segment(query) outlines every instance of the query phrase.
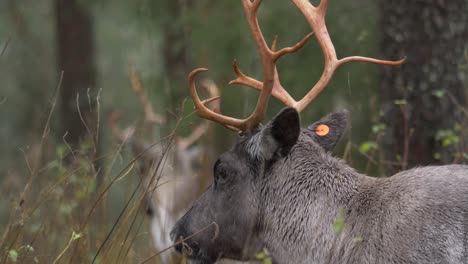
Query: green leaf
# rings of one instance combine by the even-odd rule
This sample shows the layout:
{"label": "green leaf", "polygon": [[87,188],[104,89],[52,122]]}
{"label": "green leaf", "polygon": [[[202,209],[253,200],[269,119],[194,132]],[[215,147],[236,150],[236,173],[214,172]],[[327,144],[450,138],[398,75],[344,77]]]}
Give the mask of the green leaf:
{"label": "green leaf", "polygon": [[30,245],[26,245],[25,248],[26,252],[34,252],[34,248]]}
{"label": "green leaf", "polygon": [[262,260],[267,256],[265,252],[261,251],[263,252],[258,253],[256,256],[257,259]]}
{"label": "green leaf", "polygon": [[370,141],[366,141],[361,144],[359,148],[359,151],[365,154],[367,154],[369,151],[378,149],[378,146],[376,142]]}
{"label": "green leaf", "polygon": [[76,233],[74,230],[72,234],[72,239],[73,241],[78,239],[82,237],[82,234],[80,233]]}
{"label": "green leaf", "polygon": [[441,142],[444,147],[456,144],[458,144],[460,140],[459,136],[456,135],[453,130],[439,130],[436,135],[436,139]]}
{"label": "green leaf", "polygon": [[396,156],[395,157],[397,161],[401,161],[401,155],[400,154],[396,154]]}
{"label": "green leaf", "polygon": [[272,264],[272,260],[270,255],[267,249],[264,249],[263,251],[256,254],[256,259],[260,260],[264,263],[262,264]]}
{"label": "green leaf", "polygon": [[10,261],[15,262],[17,262],[18,254],[18,252],[16,250],[12,249],[8,252],[8,257]]}
{"label": "green leaf", "polygon": [[93,144],[92,141],[88,140],[86,141],[81,142],[80,147],[80,149],[84,151],[91,150],[93,148]]}
{"label": "green leaf", "polygon": [[23,245],[25,246],[21,246],[19,249],[19,251],[23,250],[24,248],[24,251],[29,252],[34,252],[34,248],[30,245]]}
{"label": "green leaf", "polygon": [[408,102],[404,99],[398,99],[400,100],[395,100],[394,103],[396,105],[406,105],[407,103]]}
{"label": "green leaf", "polygon": [[56,148],[55,153],[56,151],[56,156],[60,158],[63,158],[65,154],[66,149],[65,146],[61,145],[60,145]]}
{"label": "green leaf", "polygon": [[386,125],[383,123],[378,123],[372,126],[372,131],[374,134],[378,134],[380,132],[385,130],[386,129]]}
{"label": "green leaf", "polygon": [[432,96],[433,95],[438,98],[442,98],[445,94],[445,91],[441,89],[440,90],[436,90],[432,92]]}

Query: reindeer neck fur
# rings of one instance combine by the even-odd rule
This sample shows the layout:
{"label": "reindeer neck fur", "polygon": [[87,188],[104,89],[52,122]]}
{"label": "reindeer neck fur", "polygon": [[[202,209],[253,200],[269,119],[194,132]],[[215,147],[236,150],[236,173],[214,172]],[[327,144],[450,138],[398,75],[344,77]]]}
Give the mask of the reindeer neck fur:
{"label": "reindeer neck fur", "polygon": [[[280,159],[265,173],[262,194],[263,207],[262,234],[264,241],[268,241],[267,246],[278,263],[321,263],[329,254],[335,235],[333,226],[337,219],[340,211],[346,212],[354,195],[358,193],[360,185],[374,180],[356,172],[343,161],[333,157],[310,139],[306,133],[302,132],[297,143],[291,150],[288,155]],[[281,256],[294,256],[293,259],[280,259]]]}

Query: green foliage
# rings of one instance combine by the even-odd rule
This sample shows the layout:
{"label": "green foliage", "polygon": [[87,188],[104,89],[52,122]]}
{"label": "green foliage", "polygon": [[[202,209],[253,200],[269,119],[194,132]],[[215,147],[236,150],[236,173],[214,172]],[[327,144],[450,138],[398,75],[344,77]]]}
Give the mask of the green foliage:
{"label": "green foliage", "polygon": [[435,138],[437,142],[441,145],[443,149],[439,152],[434,153],[433,157],[437,160],[442,160],[443,156],[442,155],[446,156],[448,154],[442,153],[445,149],[449,154],[449,158],[452,158],[458,162],[467,162],[468,153],[463,147],[463,142],[462,138],[467,135],[466,134],[463,129],[461,124],[456,123],[452,129],[445,129],[437,131]]}
{"label": "green foliage", "polygon": [[[15,263],[19,260],[18,259],[20,252],[26,254],[34,252],[34,248],[33,247],[29,245],[24,245],[26,246],[20,246],[18,250],[12,249],[11,248],[8,252],[8,260]],[[34,258],[33,261],[34,263],[38,263],[38,262],[37,258]]]}
{"label": "green foliage", "polygon": [[256,259],[261,261],[264,264],[272,264],[272,260],[270,255],[267,249],[264,249],[263,251],[257,254],[256,255]]}
{"label": "green foliage", "polygon": [[438,98],[440,98],[444,97],[445,93],[446,93],[445,90],[441,89],[437,90],[436,90],[431,93]]}
{"label": "green foliage", "polygon": [[[113,213],[115,206],[109,207],[106,197],[112,195],[111,191],[118,187],[117,179],[123,182],[127,190],[137,190],[138,185],[133,184],[131,179],[124,179],[123,172],[127,176],[131,174],[128,168],[118,171],[116,177],[107,177],[105,184],[106,188],[97,188],[96,183],[96,172],[92,158],[93,144],[83,141],[79,148],[73,150],[67,145],[58,145],[52,152],[56,155],[39,170],[37,176],[32,178],[31,187],[24,189],[19,207],[13,207],[10,221],[0,242],[0,261],[6,260],[10,263],[89,263],[91,259],[96,258],[97,263],[113,263],[118,260],[127,263],[133,263],[137,259],[136,254],[148,255],[151,249],[148,235],[142,237],[137,242],[135,238],[142,227],[143,216],[140,209],[141,195],[134,199],[122,197],[122,191],[118,192],[120,197],[113,197],[113,201],[119,201],[120,207],[128,202],[130,206]],[[145,250],[136,250],[132,247],[141,247]],[[106,241],[107,236],[112,237],[111,241]]]}
{"label": "green foliage", "polygon": [[404,99],[397,99],[399,100],[394,100],[394,104],[397,105],[406,105],[407,103],[408,102]]}
{"label": "green foliage", "polygon": [[8,259],[13,262],[17,262],[18,256],[18,252],[16,250],[12,249],[8,252]]}
{"label": "green foliage", "polygon": [[441,130],[437,131],[436,138],[437,141],[441,142],[442,146],[447,147],[451,145],[455,145],[459,143],[460,142],[460,138],[459,134],[461,129],[460,130],[460,125],[456,125],[453,129],[449,129]]}
{"label": "green foliage", "polygon": [[359,150],[361,153],[368,154],[369,152],[373,150],[377,150],[378,148],[378,144],[376,142],[372,141],[368,141],[361,143],[361,145],[359,146]]}
{"label": "green foliage", "polygon": [[386,125],[383,123],[375,123],[377,124],[373,124],[371,127],[373,134],[377,134],[376,135],[382,132],[386,129]]}

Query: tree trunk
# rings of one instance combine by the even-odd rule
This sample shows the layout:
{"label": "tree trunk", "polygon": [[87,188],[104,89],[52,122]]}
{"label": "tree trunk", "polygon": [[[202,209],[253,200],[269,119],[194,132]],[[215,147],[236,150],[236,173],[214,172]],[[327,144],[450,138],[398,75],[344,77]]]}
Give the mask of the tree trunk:
{"label": "tree trunk", "polygon": [[443,146],[444,131],[451,131],[456,135],[463,137],[457,126],[466,126],[466,117],[461,106],[466,106],[466,87],[463,81],[467,72],[460,66],[467,63],[464,54],[468,46],[468,13],[466,0],[430,0],[424,1],[380,0],[381,17],[380,24],[382,35],[381,47],[385,58],[398,59],[404,56],[408,57],[404,65],[398,68],[388,67],[383,70],[380,89],[383,111],[383,119],[387,127],[382,141],[385,152],[386,170],[390,173],[415,166],[442,163],[450,163],[457,159],[457,154],[466,147],[462,140]]}
{"label": "tree trunk", "polygon": [[188,74],[191,70],[191,63],[189,53],[190,42],[189,39],[189,30],[183,17],[188,15],[186,13],[192,4],[192,0],[182,0],[178,1],[170,0],[166,0],[165,6],[166,8],[162,24],[164,35],[163,42],[164,70],[164,75],[171,87],[169,109],[180,108],[182,101],[187,95],[187,83],[186,81]]}
{"label": "tree trunk", "polygon": [[[90,175],[95,176],[97,191],[102,183],[102,176],[99,161],[95,158],[99,157],[98,123],[97,100],[95,57],[93,22],[89,10],[83,5],[83,1],[75,0],[55,0],[55,17],[57,40],[57,57],[59,70],[64,72],[60,94],[60,109],[59,107],[61,131],[57,136],[58,142],[63,142],[70,146],[73,151],[78,150],[80,155],[70,154],[66,160],[71,165],[82,166],[80,161],[89,160],[91,166],[89,166],[90,171],[81,176],[86,177]],[[72,251],[70,262],[83,263],[89,263],[89,257],[82,253],[89,250],[89,237],[75,244]],[[74,196],[69,199],[76,199]]]}
{"label": "tree trunk", "polygon": [[96,101],[96,71],[94,61],[95,54],[93,28],[91,17],[87,9],[82,6],[78,0],[55,0],[55,10],[57,37],[57,49],[58,69],[64,72],[60,99],[61,129],[62,133],[58,135],[60,137],[59,142],[63,141],[62,137],[66,134],[65,139],[67,143],[74,147],[78,147],[83,140],[92,140],[96,151],[97,124]]}

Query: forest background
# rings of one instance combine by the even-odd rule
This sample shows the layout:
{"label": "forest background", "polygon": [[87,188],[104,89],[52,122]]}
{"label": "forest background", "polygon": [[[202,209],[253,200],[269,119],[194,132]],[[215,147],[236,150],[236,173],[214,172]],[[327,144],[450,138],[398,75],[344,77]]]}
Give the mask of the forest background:
{"label": "forest background", "polygon": [[[0,5],[0,142],[2,148],[0,155],[0,262],[88,262],[120,259],[124,263],[138,263],[152,255],[145,217],[141,210],[128,211],[129,206],[138,208],[141,200],[134,198],[139,180],[131,165],[135,155],[113,137],[108,121],[112,113],[120,112],[119,125],[141,127],[144,122],[144,107],[132,88],[131,75],[137,76],[154,110],[168,122],[151,130],[149,137],[153,143],[172,135],[188,136],[201,120],[194,114],[187,83],[188,73],[199,66],[211,69],[207,75],[220,88],[222,113],[243,118],[253,111],[258,93],[252,89],[226,84],[233,78],[232,61],[236,59],[244,73],[261,79],[261,65],[239,1],[141,0],[132,1],[44,0],[1,0]],[[360,0],[356,1],[330,1],[327,16],[327,25],[339,57],[358,55],[394,60],[407,57],[405,64],[397,67],[352,63],[339,69],[326,90],[301,116],[304,125],[310,124],[331,111],[347,109],[351,112],[351,127],[334,154],[343,158],[358,171],[380,177],[416,166],[434,164],[468,163],[468,0],[442,1]],[[277,63],[282,83],[294,98],[300,99],[319,78],[323,68],[323,56],[317,43],[312,39],[299,52],[285,56]],[[286,1],[264,1],[259,14],[259,21],[269,42],[278,34],[280,47],[292,45],[312,30],[293,4]],[[210,164],[235,141],[236,134],[214,123],[209,132],[196,143],[207,149],[205,175],[210,173]],[[283,107],[277,100],[271,100],[267,116],[272,116]]]}

